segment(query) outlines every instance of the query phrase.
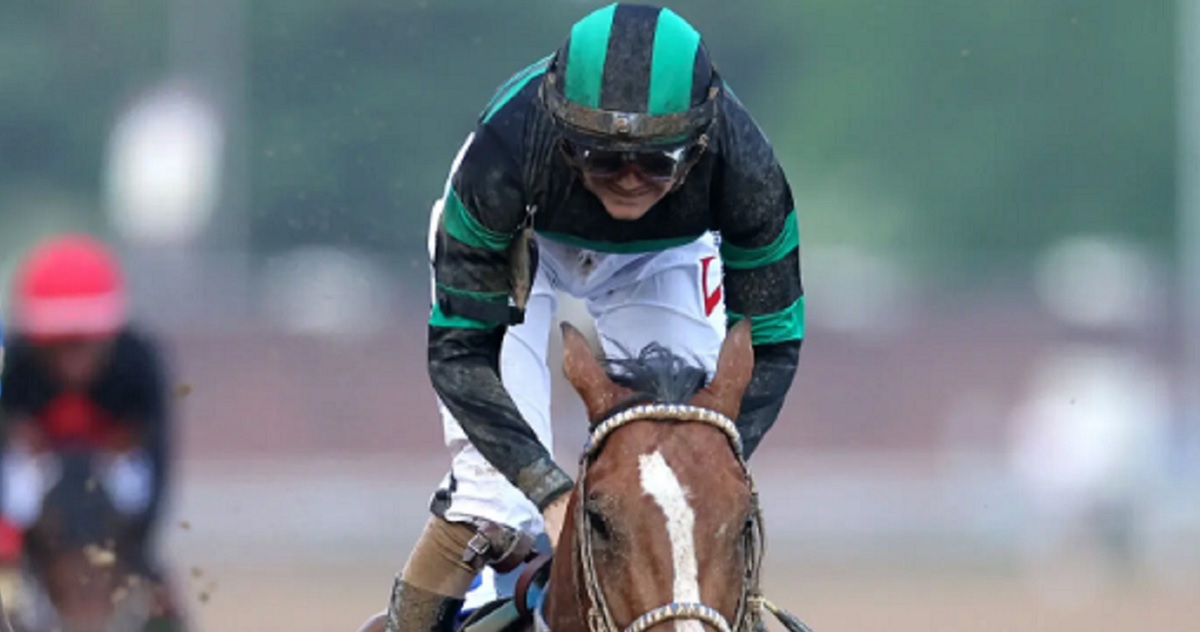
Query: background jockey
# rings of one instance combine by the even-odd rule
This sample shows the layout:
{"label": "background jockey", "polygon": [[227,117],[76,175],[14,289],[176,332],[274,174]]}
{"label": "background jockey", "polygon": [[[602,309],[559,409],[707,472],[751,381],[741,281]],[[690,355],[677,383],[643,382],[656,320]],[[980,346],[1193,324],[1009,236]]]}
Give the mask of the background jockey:
{"label": "background jockey", "polygon": [[[0,573],[16,566],[19,561],[21,532],[19,528],[0,514]],[[4,323],[0,318],[0,372],[4,366]],[[3,391],[3,385],[0,381],[0,401],[2,401]]]}
{"label": "background jockey", "polygon": [[29,471],[38,452],[81,447],[111,452],[115,457],[101,481],[118,511],[127,515],[134,559],[122,560],[156,586],[155,623],[168,629],[183,629],[181,603],[174,597],[155,552],[155,542],[169,486],[172,440],[169,387],[158,344],[128,322],[128,297],[121,263],[104,243],[87,235],[71,234],[53,237],[37,245],[19,265],[14,282],[0,406],[4,450],[0,504],[5,520],[23,530],[37,521],[42,491]]}

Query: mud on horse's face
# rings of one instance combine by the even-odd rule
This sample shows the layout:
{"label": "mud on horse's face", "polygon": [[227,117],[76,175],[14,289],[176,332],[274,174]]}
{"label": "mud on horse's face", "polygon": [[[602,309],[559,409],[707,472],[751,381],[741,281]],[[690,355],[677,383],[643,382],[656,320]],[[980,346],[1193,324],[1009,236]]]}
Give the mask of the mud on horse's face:
{"label": "mud on horse's face", "polygon": [[[701,604],[716,611],[733,627],[744,591],[747,564],[746,531],[755,511],[752,488],[730,435],[718,425],[649,418],[631,421],[606,436],[581,476],[587,477],[582,496],[577,485],[556,561],[570,560],[583,538],[609,615],[608,625],[623,629],[642,616],[669,604]],[[730,331],[723,345],[713,381],[681,402],[735,419],[754,363],[748,327],[744,322]],[[580,333],[564,326],[564,371],[586,406],[591,424],[596,424],[635,395],[633,390],[613,381],[591,352]],[[594,601],[572,564],[556,564],[552,582],[570,581],[577,587],[578,600],[547,600],[547,622],[555,632],[577,629],[580,622],[579,604]],[[679,617],[675,629],[703,630],[702,617]]]}

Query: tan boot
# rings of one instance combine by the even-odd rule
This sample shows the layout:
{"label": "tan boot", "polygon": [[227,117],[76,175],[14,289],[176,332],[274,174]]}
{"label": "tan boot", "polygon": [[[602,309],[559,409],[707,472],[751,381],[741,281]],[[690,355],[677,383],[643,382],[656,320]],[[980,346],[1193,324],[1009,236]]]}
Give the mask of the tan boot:
{"label": "tan boot", "polygon": [[431,516],[403,570],[394,583],[383,629],[387,632],[453,632],[455,621],[467,592],[478,571],[476,566],[464,561],[464,553],[476,530],[470,525],[449,522],[437,516]]}

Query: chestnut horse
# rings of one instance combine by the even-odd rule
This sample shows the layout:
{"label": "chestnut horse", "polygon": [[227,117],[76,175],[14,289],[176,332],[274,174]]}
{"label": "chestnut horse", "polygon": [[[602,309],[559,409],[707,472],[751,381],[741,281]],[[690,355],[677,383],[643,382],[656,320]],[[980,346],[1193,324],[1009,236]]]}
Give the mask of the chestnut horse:
{"label": "chestnut horse", "polygon": [[[669,623],[680,632],[750,632],[761,628],[760,612],[765,606],[792,632],[807,632],[807,626],[763,598],[758,589],[763,549],[763,534],[757,494],[741,451],[741,439],[734,423],[754,365],[749,324],[743,321],[729,331],[719,354],[715,377],[706,385],[706,370],[653,343],[632,359],[598,361],[581,333],[563,323],[564,373],[585,404],[591,431],[581,459],[578,479],[570,495],[567,514],[540,607],[528,608],[523,594],[514,610],[533,613],[531,622],[519,619],[481,628],[510,630],[531,623],[538,632],[642,632]],[[361,632],[387,631],[385,612],[360,627]]]}

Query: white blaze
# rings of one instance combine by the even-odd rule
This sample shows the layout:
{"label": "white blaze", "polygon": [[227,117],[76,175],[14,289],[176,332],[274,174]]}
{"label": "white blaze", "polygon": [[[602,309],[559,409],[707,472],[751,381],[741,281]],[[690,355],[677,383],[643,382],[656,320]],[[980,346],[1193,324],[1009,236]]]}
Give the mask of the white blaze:
{"label": "white blaze", "polygon": [[[651,496],[662,510],[666,518],[666,526],[671,546],[674,572],[673,583],[673,602],[700,603],[700,592],[698,580],[698,566],[694,536],[695,515],[688,502],[686,491],[659,451],[648,454],[639,456],[640,480],[645,493]],[[698,620],[677,620],[674,628],[679,632],[700,632],[704,629]]]}

